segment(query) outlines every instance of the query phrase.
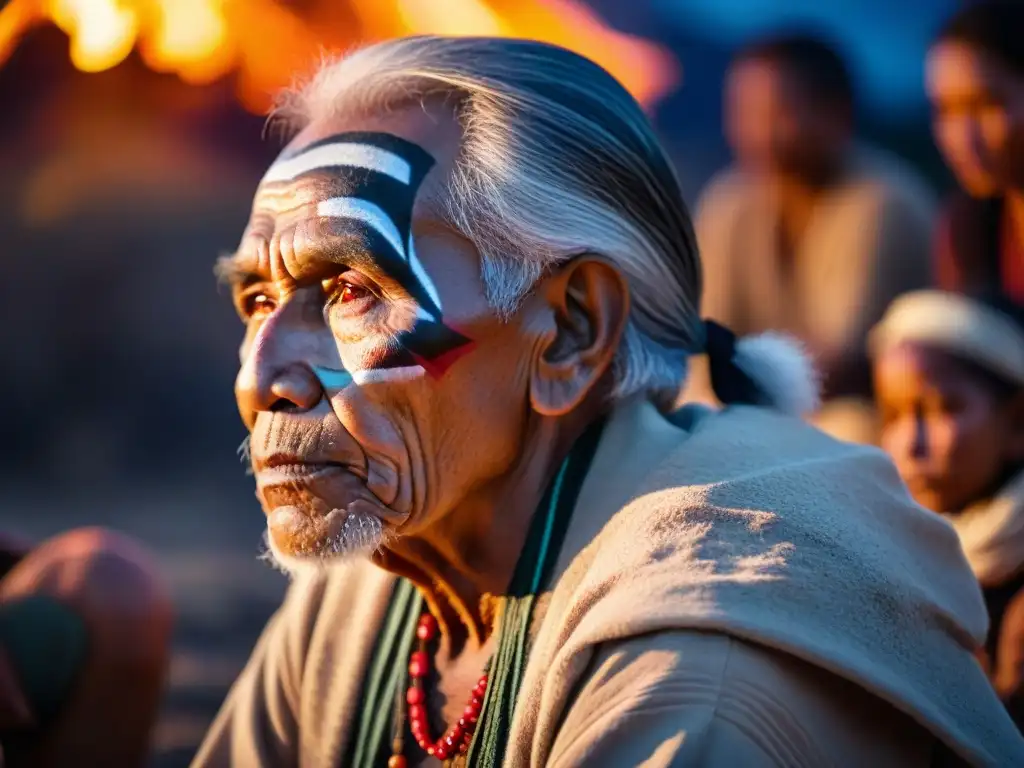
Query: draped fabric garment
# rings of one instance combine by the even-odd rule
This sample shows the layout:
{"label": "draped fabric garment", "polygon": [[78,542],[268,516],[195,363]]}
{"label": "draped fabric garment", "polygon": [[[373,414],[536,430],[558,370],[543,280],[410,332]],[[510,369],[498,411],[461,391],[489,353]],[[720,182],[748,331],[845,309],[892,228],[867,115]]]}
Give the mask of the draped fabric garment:
{"label": "draped fabric garment", "polygon": [[[976,766],[1024,765],[1024,743],[974,657],[988,628],[982,595],[951,525],[913,503],[889,460],[877,449],[837,442],[801,422],[758,408],[731,408],[718,413],[692,406],[668,418],[639,399],[614,410],[580,495],[544,611],[539,614],[504,761],[507,767],[603,765],[702,766],[933,766],[939,753]],[[368,563],[354,563],[294,586],[257,647],[195,761],[194,766],[264,765],[339,768],[351,731],[366,666],[394,579]]]}

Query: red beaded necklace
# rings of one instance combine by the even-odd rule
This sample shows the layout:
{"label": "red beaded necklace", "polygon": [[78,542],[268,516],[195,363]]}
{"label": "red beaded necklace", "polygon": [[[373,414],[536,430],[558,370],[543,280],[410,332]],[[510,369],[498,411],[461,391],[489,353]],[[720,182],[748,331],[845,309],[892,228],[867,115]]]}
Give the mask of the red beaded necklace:
{"label": "red beaded necklace", "polygon": [[[425,612],[419,619],[416,631],[418,647],[410,656],[408,668],[411,683],[405,693],[406,712],[411,732],[419,747],[427,754],[443,761],[458,754],[465,754],[469,749],[482,708],[488,684],[487,669],[472,690],[462,716],[437,740],[431,740],[427,709],[424,681],[430,671],[430,657],[427,646],[437,635],[437,622],[431,614]],[[406,768],[407,762],[403,754],[404,744],[401,735],[405,719],[399,716],[397,733],[393,746],[393,753],[388,762],[388,768]]]}
{"label": "red beaded necklace", "polygon": [[[423,600],[412,583],[402,579],[395,587],[363,688],[363,705],[358,726],[344,764],[359,768],[373,768],[384,752],[382,740],[390,727],[393,738],[387,764],[390,768],[407,768],[405,752],[406,725],[422,752],[446,762],[464,755],[466,761],[481,768],[498,768],[502,763],[527,656],[534,603],[549,582],[582,484],[601,436],[604,420],[598,419],[585,431],[563,462],[537,508],[501,607],[496,636],[497,648],[472,692],[462,716],[438,740],[431,740],[424,684],[430,670],[429,643],[437,637],[437,621],[423,610]],[[408,667],[401,665],[408,653]]]}

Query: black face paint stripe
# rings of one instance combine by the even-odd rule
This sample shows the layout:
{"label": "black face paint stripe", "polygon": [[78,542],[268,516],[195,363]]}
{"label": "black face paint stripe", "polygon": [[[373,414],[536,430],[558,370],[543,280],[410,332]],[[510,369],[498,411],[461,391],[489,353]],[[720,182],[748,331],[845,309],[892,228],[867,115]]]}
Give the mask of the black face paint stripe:
{"label": "black face paint stripe", "polygon": [[[434,160],[430,153],[417,144],[392,134],[377,132],[351,131],[334,134],[310,143],[296,150],[283,153],[279,159],[287,160],[307,154],[311,151],[323,146],[346,143],[363,144],[385,150],[399,156],[413,167],[414,175],[410,185],[418,186],[434,164]],[[421,169],[422,173],[417,177],[415,173],[416,169]]]}
{"label": "black face paint stripe", "polygon": [[406,290],[412,299],[433,317],[440,319],[442,312],[405,259],[402,253],[395,252],[388,240],[375,229],[353,220],[334,217],[323,217],[320,222],[325,235],[338,237],[345,236],[358,240],[359,246],[375,256],[374,260],[381,270]]}
{"label": "black face paint stripe", "polygon": [[323,147],[338,144],[363,145],[381,150],[402,159],[408,166],[408,184],[401,183],[394,168],[375,169],[350,165],[294,166],[302,170],[289,179],[322,176],[326,192],[317,209],[332,212],[323,218],[324,226],[332,233],[360,236],[374,255],[382,271],[404,288],[429,317],[418,317],[412,330],[399,334],[400,351],[395,349],[373,364],[376,368],[386,368],[419,364],[432,375],[439,375],[472,345],[470,339],[443,322],[442,308],[433,296],[436,292],[432,280],[429,286],[424,284],[425,273],[415,256],[412,235],[412,213],[419,188],[434,164],[433,157],[418,145],[393,135],[373,132],[349,132],[323,138],[281,159],[286,163]]}

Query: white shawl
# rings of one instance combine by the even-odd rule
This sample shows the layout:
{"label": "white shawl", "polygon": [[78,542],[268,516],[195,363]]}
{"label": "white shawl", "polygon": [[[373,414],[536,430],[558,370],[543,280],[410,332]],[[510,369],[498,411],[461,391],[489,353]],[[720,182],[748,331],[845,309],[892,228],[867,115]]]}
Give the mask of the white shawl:
{"label": "white shawl", "polygon": [[1021,473],[992,499],[973,505],[962,513],[955,515],[944,515],[956,530],[968,561],[975,575],[984,587],[999,585],[1024,568],[1024,473]]}

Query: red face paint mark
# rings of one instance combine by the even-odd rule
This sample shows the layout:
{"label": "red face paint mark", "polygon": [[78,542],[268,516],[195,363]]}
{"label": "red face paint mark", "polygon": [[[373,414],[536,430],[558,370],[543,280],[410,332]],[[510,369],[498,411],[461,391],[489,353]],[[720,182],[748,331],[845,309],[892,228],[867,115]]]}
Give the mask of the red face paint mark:
{"label": "red face paint mark", "polygon": [[427,373],[431,378],[440,379],[456,361],[473,349],[475,343],[470,340],[462,345],[449,350],[431,359],[423,358],[413,354],[413,358]]}
{"label": "red face paint mark", "polygon": [[[367,132],[342,133],[316,142],[283,160],[292,170],[288,179],[319,174],[327,176],[329,198],[321,201],[334,230],[358,231],[384,271],[405,288],[428,316],[418,318],[413,328],[397,337],[401,347],[381,361],[377,368],[396,368],[405,365],[419,365],[432,377],[439,377],[472,348],[471,340],[444,322],[441,306],[436,300],[436,292],[416,259],[412,241],[412,214],[418,189],[435,161],[422,147],[390,134]],[[345,145],[343,150],[329,145]]]}

